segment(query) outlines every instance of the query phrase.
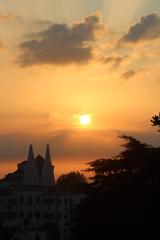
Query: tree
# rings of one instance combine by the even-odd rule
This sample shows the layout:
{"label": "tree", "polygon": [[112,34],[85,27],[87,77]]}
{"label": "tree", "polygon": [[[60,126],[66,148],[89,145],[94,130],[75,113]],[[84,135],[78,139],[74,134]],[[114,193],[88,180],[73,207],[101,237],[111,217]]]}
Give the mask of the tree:
{"label": "tree", "polygon": [[77,191],[83,190],[86,186],[87,184],[87,180],[85,176],[79,172],[78,171],[76,172],[72,171],[72,172],[66,174],[62,174],[57,180],[57,185],[62,188],[66,190]]}
{"label": "tree", "polygon": [[137,177],[140,176],[140,173],[150,155],[151,150],[150,146],[144,143],[142,143],[138,140],[130,136],[127,136],[123,135],[119,137],[125,141],[125,143],[121,146],[123,146],[123,150],[119,153],[119,155],[113,158],[107,159],[99,159],[88,163],[86,164],[90,166],[84,171],[88,172],[92,172],[93,174],[92,180],[95,185],[103,187],[124,186],[128,185],[133,181],[135,185],[135,180],[138,180]]}
{"label": "tree", "polygon": [[[160,127],[160,112],[159,115],[157,115],[153,116],[151,120],[152,124],[152,126],[156,126]],[[160,129],[158,130],[159,132],[160,130]]]}
{"label": "tree", "polygon": [[112,182],[115,175],[121,172],[124,168],[121,163],[117,158],[104,159],[102,158],[103,159],[98,159],[94,161],[89,162],[86,164],[90,166],[83,171],[86,172],[92,172],[93,174],[93,176],[89,179],[91,179],[93,184],[97,186],[100,186],[109,185],[109,182]]}
{"label": "tree", "polygon": [[116,187],[120,188],[125,187],[129,188],[134,187],[140,187],[140,185],[156,184],[160,184],[160,148],[155,148],[151,146],[141,142],[133,137],[123,135],[119,137],[124,141],[123,148],[119,154],[119,155],[114,158],[106,159],[99,159],[86,164],[90,166],[83,171],[88,172],[93,172],[93,177],[91,178],[93,185],[103,188],[111,188]]}
{"label": "tree", "polygon": [[155,234],[155,232],[160,233],[159,224],[156,220],[160,213],[160,148],[154,148],[130,136],[126,136],[120,136],[125,143],[122,145],[123,149],[116,158],[104,159],[100,159],[87,163],[88,167],[85,171],[93,173],[93,189],[80,207],[72,231],[72,239],[77,240],[83,239],[83,237],[90,239],[95,238],[99,239],[104,238],[103,236],[111,237],[112,239],[116,237],[120,238],[129,237],[128,233],[136,234],[143,233],[143,237],[149,233]]}
{"label": "tree", "polygon": [[136,171],[144,166],[144,163],[148,157],[148,153],[150,152],[151,148],[148,144],[140,142],[140,141],[131,136],[129,136],[123,135],[119,137],[126,143],[122,144],[124,150],[122,150],[118,156],[119,161],[125,166],[126,170],[130,171],[131,172]]}
{"label": "tree", "polygon": [[135,188],[133,189],[107,189],[104,191],[99,191],[94,194],[90,195],[80,207],[78,216],[76,222],[72,231],[72,240],[80,240],[84,238],[87,239],[105,239],[104,236],[107,238],[115,239],[116,236],[119,239],[123,239],[127,239],[134,234],[138,234],[136,237],[139,236],[139,233],[143,233],[143,238],[145,233],[160,233],[159,224],[157,220],[156,220],[160,213],[160,208],[159,203],[160,199],[159,190],[154,191],[154,189],[150,190],[140,189]]}

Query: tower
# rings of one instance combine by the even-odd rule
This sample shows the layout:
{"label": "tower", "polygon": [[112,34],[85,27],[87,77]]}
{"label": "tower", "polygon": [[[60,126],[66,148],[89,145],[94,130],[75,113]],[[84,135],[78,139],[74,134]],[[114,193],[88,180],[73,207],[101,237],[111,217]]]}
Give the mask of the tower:
{"label": "tower", "polygon": [[23,183],[26,185],[38,185],[40,184],[39,179],[38,173],[36,165],[34,158],[33,148],[31,144],[29,147],[28,158],[27,160],[25,169],[24,174]]}
{"label": "tower", "polygon": [[49,144],[48,146],[47,144],[46,149],[45,160],[43,166],[41,177],[41,185],[46,186],[53,186],[55,183],[54,170],[54,166],[52,166],[50,152]]}

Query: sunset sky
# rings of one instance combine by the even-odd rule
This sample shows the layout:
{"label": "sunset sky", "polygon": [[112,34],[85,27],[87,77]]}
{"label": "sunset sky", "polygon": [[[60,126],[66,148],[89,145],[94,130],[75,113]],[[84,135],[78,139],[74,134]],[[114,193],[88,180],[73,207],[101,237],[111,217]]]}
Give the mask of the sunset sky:
{"label": "sunset sky", "polygon": [[[0,176],[15,169],[17,163],[26,159],[29,143],[34,144],[35,155],[39,153],[43,155],[46,144],[50,144],[53,157],[53,162],[56,166],[56,175],[73,170],[79,170],[84,168],[86,162],[102,157],[108,157],[117,154],[122,143],[116,136],[126,134],[134,136],[145,142],[158,146],[160,140],[160,136],[150,123],[151,116],[160,112],[160,6],[160,0],[26,0],[0,0],[0,67],[1,71],[0,78]],[[80,115],[86,115],[90,117],[90,123],[84,126],[80,120]]]}

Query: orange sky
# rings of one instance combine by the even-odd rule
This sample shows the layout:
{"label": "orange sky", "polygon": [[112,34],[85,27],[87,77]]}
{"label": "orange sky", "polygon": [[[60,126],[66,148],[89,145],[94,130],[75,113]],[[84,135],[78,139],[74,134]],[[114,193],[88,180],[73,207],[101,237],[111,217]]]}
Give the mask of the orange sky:
{"label": "orange sky", "polygon": [[[160,75],[159,70],[160,64],[159,60],[160,50],[160,5],[159,0],[150,1],[146,0],[108,0],[70,0],[66,1],[62,0],[31,0],[26,1],[16,0],[12,4],[10,0],[0,1],[0,59],[1,75],[0,82],[1,86],[0,93],[0,177],[16,166],[16,163],[26,158],[29,143],[35,144],[35,153],[42,152],[46,144],[50,144],[57,167],[57,175],[65,171],[81,169],[87,161],[93,160],[99,157],[106,157],[118,153],[121,143],[117,137],[121,134],[129,134],[149,143],[159,145],[159,134],[150,125],[151,116],[159,112]],[[85,127],[80,124],[79,120],[80,114],[90,114],[92,123]]]}

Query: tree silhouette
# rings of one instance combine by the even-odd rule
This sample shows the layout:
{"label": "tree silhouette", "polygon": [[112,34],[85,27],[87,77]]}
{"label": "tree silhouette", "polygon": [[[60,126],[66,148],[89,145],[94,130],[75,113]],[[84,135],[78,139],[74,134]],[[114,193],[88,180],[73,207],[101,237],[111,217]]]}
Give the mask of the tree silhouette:
{"label": "tree silhouette", "polygon": [[[157,115],[153,116],[151,120],[152,124],[152,126],[156,126],[160,127],[160,112],[159,115]],[[158,130],[159,132],[160,130],[160,129]]]}
{"label": "tree silhouette", "polygon": [[57,180],[57,185],[65,190],[77,191],[81,190],[85,188],[87,184],[87,180],[85,176],[81,173],[77,171],[78,172],[71,171],[73,172],[71,172],[67,174],[62,174]]}
{"label": "tree silhouette", "polygon": [[116,186],[125,187],[129,186],[130,188],[132,183],[134,185],[144,184],[147,180],[142,176],[142,172],[148,172],[148,169],[151,164],[151,160],[153,157],[157,159],[156,155],[159,156],[159,150],[155,151],[155,149],[148,145],[144,143],[142,143],[138,140],[130,136],[123,135],[119,137],[126,142],[122,145],[123,149],[119,154],[119,155],[113,158],[107,159],[99,159],[86,164],[90,166],[84,170],[87,172],[92,172],[93,176],[91,179],[94,185],[104,187],[111,187]]}
{"label": "tree silhouette", "polygon": [[157,233],[160,234],[159,222],[155,219],[159,218],[160,212],[160,148],[154,148],[130,136],[121,136],[121,138],[124,142],[122,151],[115,158],[105,159],[100,159],[87,163],[88,167],[85,171],[93,173],[92,182],[92,189],[78,211],[72,231],[72,238],[75,240],[83,239],[83,237],[90,239],[95,238],[102,239],[106,236],[116,237],[124,239],[124,237],[130,238],[128,234],[137,234],[143,233],[143,237],[149,233],[153,234]]}

